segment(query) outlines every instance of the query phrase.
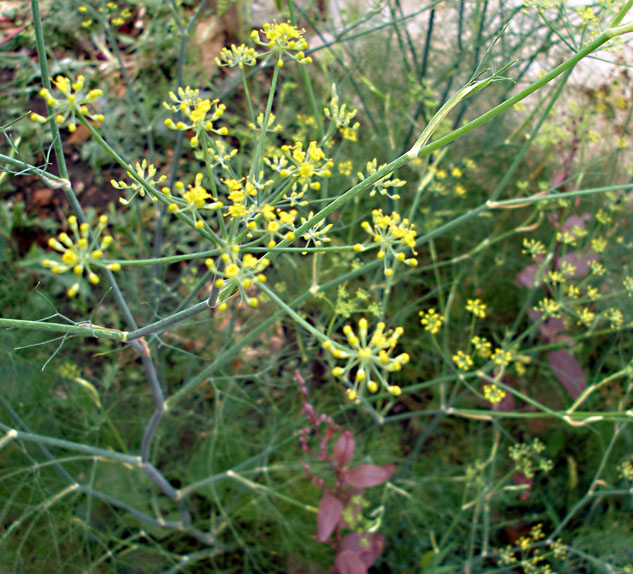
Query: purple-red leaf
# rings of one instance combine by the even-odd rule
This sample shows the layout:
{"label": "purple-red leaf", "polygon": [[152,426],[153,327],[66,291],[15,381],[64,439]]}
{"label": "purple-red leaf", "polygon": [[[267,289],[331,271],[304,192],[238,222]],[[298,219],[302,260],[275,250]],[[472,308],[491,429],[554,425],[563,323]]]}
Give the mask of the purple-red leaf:
{"label": "purple-red leaf", "polygon": [[379,485],[387,481],[395,471],[395,464],[380,466],[367,464],[357,466],[349,470],[345,477],[346,483],[354,488],[363,489]]}
{"label": "purple-red leaf", "polygon": [[569,351],[563,349],[551,352],[547,354],[547,359],[556,377],[563,385],[569,393],[574,399],[578,398],[582,392],[586,387],[586,380],[581,366]]}
{"label": "purple-red leaf", "polygon": [[341,550],[349,550],[357,553],[367,568],[371,567],[375,562],[382,551],[384,546],[384,536],[379,533],[358,533],[354,532],[346,535],[341,542]]}
{"label": "purple-red leaf", "polygon": [[355,444],[354,438],[348,430],[342,432],[333,450],[333,458],[336,464],[340,467],[347,465],[353,457]]}
{"label": "purple-red leaf", "polygon": [[356,552],[349,550],[344,550],[337,555],[335,562],[336,571],[340,574],[367,574],[367,568],[364,563]]}
{"label": "purple-red leaf", "polygon": [[518,273],[515,278],[515,285],[520,286],[522,285],[529,288],[538,287],[541,283],[541,279],[539,273],[540,265],[536,264],[532,264],[527,266]]}
{"label": "purple-red leaf", "polygon": [[[551,317],[543,321],[539,326],[539,330],[544,339],[549,342],[565,338],[557,335],[565,332],[565,326],[563,322],[560,318],[555,318]],[[542,318],[543,312],[533,309],[529,309],[528,314],[532,320],[532,321],[537,322]]]}
{"label": "purple-red leaf", "polygon": [[575,228],[580,228],[578,229],[584,230],[587,222],[591,217],[589,213],[583,213],[581,216],[573,215],[569,217],[562,223],[561,228],[562,231],[573,232]]}
{"label": "purple-red leaf", "polygon": [[578,278],[583,277],[589,273],[589,262],[599,259],[596,253],[590,253],[588,256],[582,257],[575,251],[567,254],[561,258],[556,258],[556,268],[559,269],[564,261],[574,266],[574,272],[571,277]]}
{"label": "purple-red leaf", "polygon": [[326,542],[340,521],[343,509],[343,504],[338,498],[325,493],[320,502],[317,520],[317,541],[322,542]]}

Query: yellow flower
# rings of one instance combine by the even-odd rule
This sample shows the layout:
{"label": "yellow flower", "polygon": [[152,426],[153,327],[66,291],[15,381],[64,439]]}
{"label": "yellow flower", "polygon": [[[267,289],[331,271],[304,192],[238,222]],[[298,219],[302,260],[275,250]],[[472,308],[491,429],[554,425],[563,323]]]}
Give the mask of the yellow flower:
{"label": "yellow flower", "polygon": [[[146,181],[149,185],[154,186],[165,181],[167,176],[162,174],[157,180],[153,178],[157,172],[156,167],[152,164],[148,164],[147,160],[143,159],[141,163],[137,162],[134,166],[129,164],[128,174],[132,175],[132,183],[128,183],[122,180],[110,180],[111,185],[118,190],[132,190],[132,195],[127,198],[119,197],[119,202],[124,205],[128,205],[136,196],[137,194],[144,198],[146,189],[133,177],[135,176]],[[157,197],[151,196],[152,200],[156,201]]]}
{"label": "yellow flower", "polygon": [[205,264],[215,276],[214,286],[220,290],[218,310],[223,311],[228,307],[226,301],[233,292],[238,292],[242,300],[252,307],[257,307],[259,303],[258,298],[247,293],[249,289],[259,283],[264,283],[266,278],[263,272],[270,263],[265,257],[258,258],[248,252],[240,258],[240,248],[236,245],[232,245],[220,256],[218,265],[213,259],[206,259]]}
{"label": "yellow flower", "polygon": [[513,358],[513,354],[511,351],[507,351],[499,348],[497,348],[491,356],[491,360],[496,364],[501,366],[505,366],[509,365]]}
{"label": "yellow flower", "polygon": [[[67,221],[72,233],[72,238],[65,232],[60,233],[57,238],[50,238],[48,242],[49,247],[61,253],[61,261],[54,259],[43,259],[42,265],[50,269],[53,274],[61,274],[72,270],[75,275],[81,275],[85,273],[89,282],[94,285],[99,284],[99,277],[92,271],[92,266],[104,268],[114,271],[120,270],[120,264],[102,261],[103,253],[113,242],[112,236],[103,234],[108,221],[107,216],[103,215],[99,217],[97,226],[91,239],[89,223],[82,223],[78,225],[78,219],[74,216],[70,216]],[[67,291],[68,297],[75,297],[78,293],[80,284],[77,280]]]}
{"label": "yellow flower", "polygon": [[256,53],[254,49],[242,44],[238,46],[232,43],[230,49],[223,47],[220,53],[220,57],[215,59],[216,63],[220,66],[227,66],[232,67],[237,66],[242,69],[245,66],[254,66],[256,63]]}
{"label": "yellow flower", "polygon": [[55,112],[47,118],[35,113],[31,114],[30,119],[37,123],[42,123],[53,117],[58,125],[66,124],[69,132],[74,133],[77,128],[77,116],[87,118],[97,122],[103,122],[105,117],[101,114],[94,114],[89,111],[88,104],[91,104],[104,94],[101,89],[91,89],[86,93],[84,89],[85,77],[80,74],[74,82],[66,76],[60,75],[50,80],[55,89],[63,96],[58,99],[48,89],[42,88],[38,94],[44,99],[49,107]]}
{"label": "yellow flower", "polygon": [[332,96],[328,106],[323,111],[325,116],[332,121],[341,134],[344,139],[353,142],[357,142],[357,131],[360,124],[356,122],[352,124],[352,119],[357,115],[357,109],[352,109],[348,110],[346,104],[340,105],[339,98],[334,84],[332,90]]}
{"label": "yellow flower", "polygon": [[506,393],[501,389],[494,384],[484,385],[484,396],[488,401],[494,405],[499,403],[506,397]]}
{"label": "yellow flower", "polygon": [[351,175],[353,169],[353,165],[350,159],[346,161],[340,162],[338,165],[338,171],[342,174],[347,176]]}
{"label": "yellow flower", "polygon": [[489,358],[492,354],[491,347],[491,343],[487,339],[483,337],[476,336],[471,339],[471,342],[475,348],[477,355],[485,359]]}
{"label": "yellow flower", "polygon": [[418,312],[421,317],[421,323],[424,327],[426,331],[428,331],[432,334],[436,334],[440,329],[444,321],[444,317],[438,314],[434,308],[430,308],[427,312],[422,311]]}
{"label": "yellow flower", "polygon": [[396,250],[403,246],[409,247],[414,255],[416,255],[415,246],[416,233],[414,224],[405,218],[401,218],[400,214],[394,211],[389,215],[384,215],[381,209],[373,209],[372,214],[372,221],[373,225],[366,221],[362,222],[361,226],[365,232],[372,236],[373,244],[378,247],[377,258],[384,260],[385,275],[390,278],[393,274],[392,263],[398,261],[408,266],[416,266],[418,262],[416,258],[406,258],[405,252]]}
{"label": "yellow flower", "polygon": [[544,320],[550,317],[554,317],[555,318],[560,317],[560,307],[559,303],[549,298],[545,298],[538,302],[538,305],[533,309],[542,313],[542,319]]}
{"label": "yellow flower", "polygon": [[622,312],[618,309],[614,308],[609,308],[605,314],[605,318],[610,321],[610,325],[612,329],[618,329],[622,326],[623,322],[623,316]]}
{"label": "yellow flower", "polygon": [[452,356],[453,362],[454,361],[458,368],[458,369],[466,371],[470,369],[474,364],[474,363],[470,355],[465,353],[460,350],[456,354]]}
{"label": "yellow flower", "polygon": [[[372,197],[378,192],[382,195],[386,195],[392,199],[399,199],[399,194],[391,193],[390,190],[406,185],[406,181],[396,178],[391,178],[391,174],[388,174],[373,184],[372,189],[369,196]],[[378,171],[387,164],[377,165],[377,159],[375,158],[366,164],[365,173],[358,171],[357,176],[360,180],[364,180]]]}
{"label": "yellow flower", "polygon": [[204,99],[199,97],[199,89],[184,88],[180,87],[174,92],[169,92],[171,103],[163,102],[164,107],[176,113],[181,113],[189,122],[180,121],[176,123],[170,118],[166,119],[164,123],[170,130],[185,131],[194,130],[194,135],[190,140],[191,147],[198,147],[201,134],[208,132],[218,135],[224,136],[228,134],[228,129],[224,127],[218,129],[213,125],[225,112],[226,106],[217,100]]}
{"label": "yellow flower", "polygon": [[186,186],[182,181],[177,181],[174,186],[174,190],[179,194],[177,195],[172,194],[168,188],[163,188],[162,192],[169,198],[170,202],[168,209],[173,213],[191,213],[193,218],[194,224],[197,229],[201,229],[205,226],[201,211],[204,210],[213,210],[220,209],[224,204],[215,198],[202,186],[204,176],[201,172],[196,175],[193,183]]}
{"label": "yellow flower", "polygon": [[470,312],[477,317],[481,318],[485,318],[487,305],[479,299],[468,299],[465,309]]}
{"label": "yellow flower", "polygon": [[264,162],[283,178],[289,178],[293,181],[292,194],[288,196],[293,206],[295,201],[303,196],[308,189],[318,191],[321,187],[321,183],[315,178],[323,178],[332,176],[331,169],[334,165],[333,161],[327,157],[322,148],[318,146],[317,141],[311,141],[304,151],[302,142],[297,142],[292,146],[284,144],[281,148],[281,154],[271,159],[265,157]]}
{"label": "yellow flower", "polygon": [[583,325],[587,327],[591,327],[593,323],[595,317],[595,313],[589,309],[585,307],[580,311],[578,325]]}
{"label": "yellow flower", "polygon": [[329,352],[334,358],[347,361],[344,367],[338,366],[333,369],[332,374],[343,379],[353,378],[352,389],[348,390],[348,398],[352,395],[355,399],[365,387],[373,394],[381,387],[394,396],[400,396],[402,390],[400,386],[389,384],[387,377],[388,373],[398,371],[411,360],[407,353],[402,353],[393,358],[392,354],[400,338],[404,331],[402,327],[385,331],[386,326],[384,322],[379,322],[371,335],[368,328],[369,324],[366,318],[361,318],[358,322],[356,331],[349,325],[345,325],[343,332],[347,340],[347,346],[328,339],[323,344],[323,348]]}
{"label": "yellow flower", "polygon": [[[274,20],[272,24],[265,23],[260,31],[254,30],[251,33],[251,39],[258,45],[267,48],[267,51],[258,56],[262,57],[272,53],[276,59],[279,68],[284,65],[283,55],[302,64],[307,64],[312,62],[310,56],[306,57],[304,51],[309,47],[303,36],[306,30],[300,29],[288,22],[278,23]],[[261,38],[260,33],[266,38],[263,42]]]}
{"label": "yellow flower", "polygon": [[530,256],[534,259],[546,253],[546,249],[542,242],[531,238],[525,238],[523,241],[523,248],[522,253],[531,255]]}

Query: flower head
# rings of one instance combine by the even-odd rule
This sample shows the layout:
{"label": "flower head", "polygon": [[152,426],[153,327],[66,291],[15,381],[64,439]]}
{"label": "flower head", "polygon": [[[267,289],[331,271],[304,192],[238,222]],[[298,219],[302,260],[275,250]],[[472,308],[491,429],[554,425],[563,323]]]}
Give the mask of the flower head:
{"label": "flower head", "polygon": [[254,66],[256,63],[256,59],[257,55],[254,49],[242,44],[238,46],[232,44],[230,48],[223,47],[220,53],[220,57],[215,59],[216,63],[220,66],[227,66],[232,67],[237,66],[242,69],[245,66]]}
{"label": "flower head", "polygon": [[[156,167],[152,164],[148,164],[147,160],[143,159],[142,163],[136,162],[135,166],[129,165],[128,173],[133,174],[146,181],[153,186],[166,180],[167,175],[162,175],[157,179],[153,179],[157,172]],[[134,178],[129,184],[122,180],[115,180],[113,179],[109,181],[113,187],[118,190],[132,190],[131,196],[127,198],[119,197],[119,202],[124,205],[128,205],[136,196],[137,194],[144,198],[146,189]],[[157,201],[156,197],[151,196],[152,200]]]}
{"label": "flower head", "polygon": [[193,182],[186,186],[182,181],[177,181],[174,186],[174,189],[179,195],[172,194],[169,189],[165,187],[161,191],[169,198],[170,202],[168,206],[169,211],[173,213],[191,213],[193,217],[195,227],[201,230],[204,226],[204,220],[200,212],[203,210],[214,210],[222,208],[223,203],[212,196],[202,185],[204,177],[202,173],[197,173]]}
{"label": "flower head", "polygon": [[[331,240],[327,234],[333,226],[333,224],[325,224],[325,218],[311,227],[303,236],[303,238],[306,242],[306,247],[313,243],[317,247],[321,247],[324,242],[330,242]],[[313,217],[314,213],[310,211],[307,218],[301,217],[300,221],[302,225],[308,222]]]}
{"label": "flower head", "polygon": [[311,141],[305,150],[302,142],[298,142],[293,145],[282,145],[281,153],[272,159],[265,159],[268,166],[283,178],[290,178],[293,183],[291,193],[287,196],[293,206],[309,189],[318,191],[321,187],[321,183],[317,179],[331,176],[331,168],[335,165],[326,155],[322,148],[318,146],[317,141]]}
{"label": "flower head", "polygon": [[485,337],[475,336],[470,340],[475,349],[476,354],[480,357],[486,359],[492,355],[491,344]]}
{"label": "flower head", "polygon": [[248,223],[246,227],[250,230],[249,238],[255,233],[267,239],[267,247],[272,248],[277,244],[277,240],[282,239],[286,239],[291,240],[295,239],[294,228],[295,230],[295,223],[298,213],[296,210],[285,211],[270,204],[265,204],[259,210],[261,216]]}
{"label": "flower head", "polygon": [[455,363],[459,370],[468,371],[474,364],[471,355],[467,354],[460,350],[456,354],[452,356],[453,362]]}
{"label": "flower head", "polygon": [[324,114],[334,125],[340,132],[344,139],[354,142],[357,140],[357,131],[360,125],[358,122],[352,123],[352,119],[357,115],[357,109],[351,109],[348,110],[346,104],[340,105],[339,98],[334,85],[332,86],[332,97],[328,106],[323,110]]}
{"label": "flower head", "polygon": [[218,129],[213,125],[225,112],[226,106],[217,100],[204,99],[199,97],[199,90],[186,86],[185,88],[179,87],[176,92],[169,92],[170,102],[162,102],[166,108],[176,113],[180,112],[189,122],[181,121],[175,122],[170,118],[166,119],[164,123],[171,130],[187,131],[191,130],[195,132],[194,136],[189,140],[192,147],[198,147],[201,134],[208,132],[223,136],[228,135],[228,129],[224,127]]}
{"label": "flower head", "polygon": [[[278,23],[274,20],[273,23],[264,23],[262,30],[252,30],[251,37],[255,44],[269,49],[259,56],[262,57],[271,54],[275,57],[279,68],[284,65],[283,55],[302,64],[307,64],[312,62],[310,56],[306,57],[304,52],[308,47],[307,41],[302,37],[305,33],[305,29],[300,29],[288,22]],[[260,34],[265,37],[263,41]]]}
{"label": "flower head", "polygon": [[[66,76],[60,75],[50,80],[55,89],[56,95],[44,87],[39,91],[39,95],[44,98],[48,106],[52,109],[55,122],[59,125],[66,124],[71,133],[77,129],[76,116],[88,118],[94,121],[103,122],[105,117],[101,114],[94,114],[90,112],[88,106],[101,96],[103,92],[99,89],[92,89],[85,92],[85,77],[80,74],[74,82]],[[36,123],[43,123],[49,119],[33,112],[29,118]]]}
{"label": "flower head", "polygon": [[226,300],[235,292],[239,293],[241,299],[252,307],[258,307],[259,301],[256,296],[253,296],[247,292],[258,283],[263,283],[267,280],[263,273],[270,262],[265,257],[259,258],[249,253],[240,256],[240,249],[238,245],[232,245],[219,257],[220,263],[216,264],[212,259],[206,259],[205,264],[215,275],[214,286],[220,290],[218,300],[222,301],[218,307],[221,312],[227,308]]}
{"label": "flower head", "polygon": [[[381,195],[385,195],[393,199],[399,199],[400,196],[396,193],[392,193],[390,190],[406,185],[406,181],[396,178],[392,178],[390,173],[373,184],[370,194],[372,198],[378,191]],[[363,180],[374,174],[385,166],[387,164],[377,165],[377,160],[375,157],[372,161],[367,162],[365,172],[358,172],[357,177],[361,180]]]}
{"label": "flower head", "polygon": [[479,299],[468,299],[465,309],[470,312],[476,317],[481,318],[485,318],[487,305]]}
{"label": "flower head", "polygon": [[[120,265],[116,263],[110,264],[102,260],[104,251],[113,243],[112,236],[103,234],[108,221],[107,216],[103,215],[99,217],[97,226],[91,238],[89,223],[78,224],[76,216],[69,216],[68,223],[73,237],[64,232],[60,233],[56,238],[50,238],[47,245],[61,254],[60,260],[56,258],[44,259],[41,264],[48,268],[55,274],[61,274],[70,271],[79,276],[85,273],[90,283],[94,285],[99,284],[99,278],[91,267],[101,267],[115,271],[120,269]],[[78,280],[67,291],[68,297],[75,297],[79,290],[80,284]]]}
{"label": "flower head", "polygon": [[494,405],[500,403],[506,396],[505,391],[501,389],[495,384],[484,385],[484,396],[490,403]]}
{"label": "flower head", "polygon": [[420,322],[424,327],[424,329],[432,334],[436,334],[440,329],[444,321],[444,317],[438,314],[435,308],[431,308],[427,311],[420,311],[419,314],[421,318]]}
{"label": "flower head", "polygon": [[373,242],[379,249],[376,258],[384,260],[385,277],[393,276],[393,269],[390,264],[394,261],[399,261],[409,266],[417,266],[417,258],[406,258],[404,251],[396,251],[403,246],[409,247],[416,256],[415,245],[416,232],[413,224],[407,218],[402,218],[396,211],[389,215],[384,215],[381,209],[372,210],[372,224],[366,221],[360,225],[366,232],[372,236]]}
{"label": "flower head", "polygon": [[379,322],[370,337],[367,319],[361,318],[357,325],[357,332],[349,325],[345,325],[343,332],[347,339],[347,346],[328,339],[322,346],[336,359],[346,361],[345,366],[335,366],[332,373],[336,376],[352,382],[347,392],[348,398],[355,400],[365,387],[373,394],[381,387],[395,396],[399,396],[402,392],[400,386],[388,384],[387,373],[401,370],[403,365],[407,364],[410,360],[410,356],[406,353],[402,353],[394,357],[392,355],[400,337],[404,331],[402,327],[398,327],[394,330],[385,331],[386,326],[384,322]]}

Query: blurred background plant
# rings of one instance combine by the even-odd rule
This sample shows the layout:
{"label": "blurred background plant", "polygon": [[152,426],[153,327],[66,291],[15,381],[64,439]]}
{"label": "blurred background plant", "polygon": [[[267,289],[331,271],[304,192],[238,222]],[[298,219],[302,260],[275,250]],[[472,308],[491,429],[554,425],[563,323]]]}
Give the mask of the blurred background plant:
{"label": "blurred background plant", "polygon": [[[593,43],[631,3],[601,2],[579,8],[560,2],[281,2],[263,9],[256,2],[102,2],[52,0],[41,3],[49,76],[85,77],[85,86],[102,90],[97,109],[104,121],[60,131],[70,183],[90,222],[107,213],[113,241],[103,258],[124,268],[116,274],[129,317],[102,269],[100,285],[41,265],[59,231],[73,235],[68,217],[72,209],[54,130],[28,120],[28,111],[47,117],[37,52],[38,31],[27,2],[0,2],[0,567],[15,572],[633,572],[631,520],[631,313],[633,311],[629,46],[619,38],[472,132],[467,123],[542,78],[559,64]],[[370,562],[341,560],[341,539],[318,543],[319,504],[325,493],[311,478],[329,475],[334,454],[312,460],[306,473],[301,441],[306,425],[297,368],[308,388],[314,412],[325,414],[354,438],[352,467],[396,469],[363,494],[359,534],[385,542]],[[275,185],[285,179],[294,183],[287,204],[275,203],[238,238],[247,244],[249,233],[263,242],[251,250],[258,257],[276,244],[256,306],[240,305],[217,290],[233,284],[247,303],[254,297],[246,255],[217,257],[224,240],[217,213],[249,206],[247,185],[238,182],[257,162]],[[251,29],[266,43],[264,22],[297,22],[309,46],[296,58],[312,64],[261,59],[257,66],[228,66],[221,49],[250,42]],[[195,130],[179,130],[169,93],[187,85],[226,106],[213,129],[226,126],[229,136],[191,146]],[[427,125],[447,144],[403,165],[296,235],[296,252],[278,245],[351,187],[412,148]],[[389,348],[386,385],[373,395],[362,358],[350,361],[349,350],[365,346],[362,322],[396,340]],[[130,318],[140,325],[152,324],[206,299],[220,275],[215,295],[224,304],[121,345]],[[461,88],[499,73],[494,82],[467,98]],[[226,203],[205,211],[187,198]],[[266,107],[271,83],[277,82],[274,105]],[[199,218],[203,230],[172,213]],[[464,135],[452,143],[450,133],[463,127]],[[390,213],[401,217],[381,228]]]}

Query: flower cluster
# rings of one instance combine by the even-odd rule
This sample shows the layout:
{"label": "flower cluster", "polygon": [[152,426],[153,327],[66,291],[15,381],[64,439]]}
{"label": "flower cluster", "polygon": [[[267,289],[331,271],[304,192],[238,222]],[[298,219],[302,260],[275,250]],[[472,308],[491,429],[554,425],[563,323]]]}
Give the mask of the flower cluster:
{"label": "flower cluster", "polygon": [[358,335],[349,324],[344,327],[343,332],[347,338],[348,347],[327,339],[323,344],[323,348],[327,350],[335,359],[346,360],[345,367],[337,366],[331,371],[333,375],[347,380],[352,379],[351,387],[347,391],[347,397],[351,400],[356,400],[362,392],[365,387],[373,394],[381,387],[395,396],[399,396],[402,392],[400,387],[396,385],[390,385],[387,380],[387,373],[401,370],[403,365],[407,364],[411,358],[405,352],[395,357],[391,357],[401,335],[405,332],[402,327],[398,327],[394,330],[385,331],[385,323],[379,322],[370,338],[367,319],[361,318],[358,322]]}
{"label": "flower cluster", "polygon": [[[57,99],[48,89],[43,88],[39,91],[39,95],[44,98],[48,106],[54,110],[55,122],[59,125],[67,124],[68,129],[72,134],[77,128],[77,116],[88,118],[94,121],[103,122],[105,117],[101,114],[92,114],[87,105],[92,103],[102,95],[102,89],[92,89],[85,93],[85,78],[81,75],[73,82],[63,75],[59,75],[50,80],[62,97]],[[49,118],[36,113],[30,113],[30,119],[36,123],[45,123]]]}
{"label": "flower cluster", "polygon": [[459,198],[464,198],[468,193],[468,191],[462,182],[464,171],[476,171],[476,165],[474,161],[468,158],[461,160],[461,166],[451,163],[445,168],[439,166],[444,154],[436,150],[433,154],[434,163],[427,168],[427,176],[430,180],[429,190],[434,194],[441,196],[446,196],[451,194]]}
{"label": "flower cluster", "polygon": [[551,559],[560,560],[566,560],[567,547],[560,540],[554,541],[548,541],[546,545],[541,542],[545,537],[541,523],[532,527],[528,535],[523,535],[515,541],[514,548],[510,546],[500,550],[498,564],[502,566],[509,566],[513,568],[521,568],[521,571],[531,574],[553,574],[554,572],[550,563]]}
{"label": "flower cluster", "polygon": [[293,205],[308,189],[319,190],[321,186],[320,182],[313,179],[317,177],[322,178],[331,176],[331,169],[334,164],[326,155],[322,148],[318,146],[316,141],[311,141],[304,151],[302,142],[298,142],[293,145],[282,145],[281,150],[282,154],[271,160],[267,158],[266,162],[272,170],[277,172],[283,178],[289,178],[293,181],[292,192],[289,197]]}
{"label": "flower cluster", "polygon": [[534,438],[531,443],[519,443],[514,445],[509,448],[509,456],[514,462],[516,470],[520,471],[528,478],[532,478],[537,471],[548,472],[553,468],[553,464],[551,460],[544,456],[545,446],[538,438]]}
{"label": "flower cluster", "polygon": [[465,309],[470,312],[476,317],[481,318],[485,318],[487,305],[479,299],[468,299],[466,304]]}
{"label": "flower cluster", "polygon": [[459,370],[467,371],[474,366],[474,362],[472,358],[469,354],[463,352],[460,349],[457,353],[452,356],[452,360],[456,365]]}
{"label": "flower cluster", "polygon": [[486,359],[490,358],[492,354],[492,346],[491,342],[484,337],[474,336],[471,340],[472,345],[474,346],[475,352],[479,357]]}
{"label": "flower cluster", "polygon": [[493,383],[488,385],[484,385],[483,390],[485,399],[489,401],[493,405],[500,403],[506,396],[506,392]]}
{"label": "flower cluster", "polygon": [[[254,221],[250,221],[247,225],[251,236],[257,234],[266,238],[266,243],[267,247],[272,248],[277,244],[277,240],[282,239],[286,239],[290,240],[295,239],[294,229],[294,225],[298,212],[293,209],[288,212],[269,204],[264,204],[260,210],[261,217]],[[258,227],[258,220],[262,220],[265,225],[263,229]]]}
{"label": "flower cluster", "polygon": [[224,204],[215,198],[202,186],[203,174],[198,172],[195,177],[193,184],[185,185],[182,181],[178,181],[174,184],[174,188],[178,193],[180,197],[173,195],[167,187],[160,190],[169,198],[170,202],[168,206],[169,211],[173,213],[191,213],[193,217],[195,227],[201,230],[204,226],[204,220],[199,212],[202,210],[213,210],[220,209]]}
{"label": "flower cluster", "polygon": [[119,27],[123,26],[132,16],[132,10],[128,7],[121,7],[115,2],[111,0],[97,8],[84,4],[78,6],[77,10],[83,19],[81,23],[82,28],[90,29],[95,21],[100,21],[104,20],[104,15],[112,26]]}
{"label": "flower cluster", "polygon": [[162,102],[168,110],[181,114],[188,119],[189,123],[182,121],[175,122],[169,117],[163,123],[171,130],[185,131],[192,130],[195,134],[190,138],[191,147],[198,147],[201,134],[208,132],[223,136],[228,135],[228,130],[225,126],[219,129],[214,127],[214,123],[224,114],[226,107],[217,100],[204,99],[199,97],[199,90],[186,86],[185,88],[179,87],[176,92],[170,92],[169,96],[172,103]]}
{"label": "flower cluster", "polygon": [[232,43],[231,48],[223,47],[220,53],[220,57],[215,59],[218,66],[224,66],[233,67],[238,66],[241,70],[245,66],[254,66],[256,63],[256,59],[257,55],[254,49],[242,44],[238,46]]}
{"label": "flower cluster", "polygon": [[[370,197],[373,197],[378,191],[381,195],[385,195],[393,199],[399,199],[399,195],[395,193],[391,193],[390,189],[398,188],[406,185],[406,181],[396,178],[390,178],[391,174],[389,174],[375,182],[370,193]],[[361,181],[371,176],[384,167],[387,164],[377,165],[377,160],[375,157],[372,161],[367,162],[365,172],[357,172],[357,176]]]}
{"label": "flower cluster", "polygon": [[424,329],[432,334],[438,333],[441,328],[444,321],[444,317],[442,315],[438,314],[435,308],[431,308],[427,311],[420,311],[419,314],[421,318],[420,322],[424,327]]}
{"label": "flower cluster", "polygon": [[[321,247],[323,244],[331,241],[327,234],[333,226],[333,224],[326,224],[324,219],[314,225],[302,236],[305,242],[307,247],[313,244],[317,247]],[[301,217],[300,221],[302,226],[306,223],[313,217],[314,213],[310,211],[307,218]]]}
{"label": "flower cluster", "polygon": [[329,104],[323,111],[326,118],[330,119],[334,125],[339,131],[344,139],[353,142],[357,142],[357,132],[360,125],[359,122],[351,123],[357,112],[356,108],[348,110],[346,104],[340,105],[339,98],[334,85],[332,90],[333,94]]}
{"label": "flower cluster", "polygon": [[235,292],[239,293],[241,300],[245,301],[252,307],[256,307],[259,303],[258,298],[246,292],[258,283],[263,283],[267,280],[263,272],[270,263],[265,257],[259,259],[250,253],[246,253],[240,257],[240,249],[238,245],[232,245],[227,251],[220,256],[218,265],[210,258],[205,260],[206,265],[215,275],[214,286],[221,290],[218,298],[221,302],[218,308],[221,312],[227,308],[226,299]]}
{"label": "flower cluster", "polygon": [[[98,218],[98,224],[91,239],[89,223],[78,224],[77,218],[71,215],[68,219],[68,223],[73,235],[72,239],[66,232],[60,233],[57,238],[50,238],[48,242],[49,247],[61,253],[61,261],[57,259],[43,259],[42,265],[48,268],[55,274],[60,274],[70,271],[79,276],[86,273],[89,282],[94,285],[99,284],[99,278],[93,271],[91,266],[102,267],[115,271],[120,270],[120,264],[116,263],[109,264],[102,261],[103,253],[114,241],[110,235],[102,235],[108,221],[107,216],[103,215]],[[79,291],[80,285],[78,280],[66,291],[69,297],[75,297]]]}
{"label": "flower cluster", "polygon": [[[384,272],[386,277],[391,277],[394,272],[390,264],[392,260],[399,261],[409,266],[416,266],[418,262],[415,258],[406,258],[405,252],[395,250],[403,245],[410,248],[416,256],[415,246],[416,231],[414,229],[414,224],[394,211],[391,215],[384,215],[381,209],[376,209],[371,212],[373,225],[365,220],[360,226],[373,237],[373,241],[379,248],[376,258],[384,260]],[[357,251],[363,251],[362,244],[356,244],[353,248]]]}
{"label": "flower cluster", "polygon": [[[136,162],[135,166],[129,165],[129,174],[135,174],[140,179],[147,181],[150,185],[154,186],[166,180],[167,176],[162,174],[157,180],[153,178],[157,174],[157,169],[153,164],[149,164],[144,158],[141,163]],[[136,196],[137,194],[144,198],[145,194],[145,188],[138,181],[134,179],[129,184],[122,180],[116,180],[112,179],[110,182],[113,187],[118,190],[132,190],[132,195],[127,198],[119,197],[119,202],[124,205],[128,205]],[[151,196],[153,201],[156,201],[156,197]]]}
{"label": "flower cluster", "polygon": [[[304,52],[308,47],[306,40],[302,37],[305,33],[305,29],[300,29],[288,22],[278,23],[274,20],[272,24],[266,23],[261,30],[253,30],[251,34],[251,39],[258,45],[267,48],[267,51],[258,56],[262,57],[272,54],[276,58],[277,66],[282,67],[284,63],[283,57],[284,55],[291,59],[296,61],[301,64],[307,64],[313,62],[309,56],[306,57]],[[265,40],[261,40],[260,33],[264,36]]]}
{"label": "flower cluster", "polygon": [[278,132],[284,129],[280,123],[276,123],[276,115],[271,112],[268,117],[268,119],[264,127],[265,119],[265,113],[259,113],[256,119],[256,124],[249,122],[248,126],[250,129],[255,131],[258,130],[269,132]]}
{"label": "flower cluster", "polygon": [[252,181],[245,181],[245,178],[240,179],[229,178],[220,180],[227,187],[228,193],[228,198],[231,203],[227,208],[229,217],[233,219],[246,217],[255,210],[255,203],[248,204],[249,198],[255,198],[258,192],[256,187]]}
{"label": "flower cluster", "polygon": [[626,481],[630,483],[633,482],[633,456],[631,456],[625,460],[617,466],[618,475],[621,479]]}

